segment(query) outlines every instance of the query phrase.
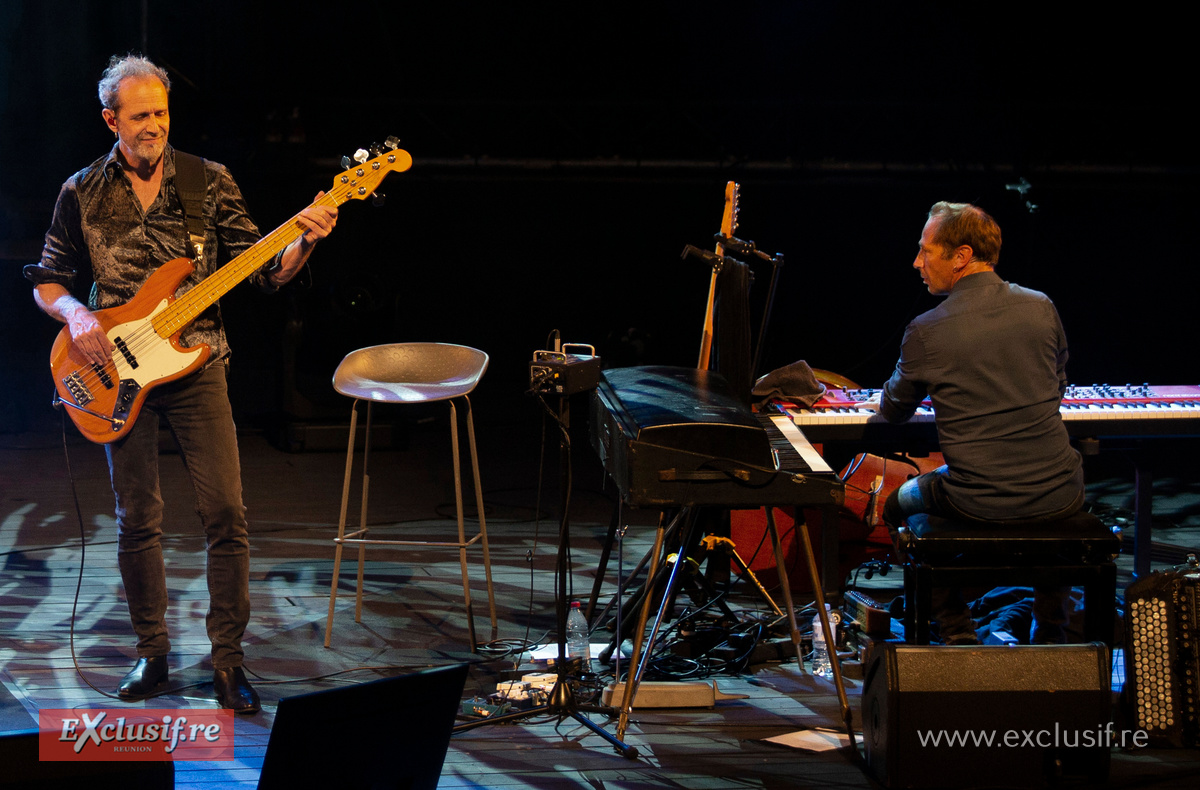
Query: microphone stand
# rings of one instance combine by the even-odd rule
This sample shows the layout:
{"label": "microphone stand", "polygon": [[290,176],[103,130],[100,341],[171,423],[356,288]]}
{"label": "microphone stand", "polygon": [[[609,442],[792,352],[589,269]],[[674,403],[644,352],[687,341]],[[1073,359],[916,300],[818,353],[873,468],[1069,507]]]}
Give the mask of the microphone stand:
{"label": "microphone stand", "polygon": [[755,257],[771,265],[771,274],[752,363],[751,376],[757,378],[760,372],[765,348],[765,341],[784,259],[782,253],[772,255],[759,250],[753,241],[746,241],[720,233],[714,236],[715,241],[725,249],[729,249],[738,254]]}
{"label": "microphone stand", "polygon": [[[557,420],[560,430],[560,523],[556,570],[557,580],[555,601],[558,636],[558,653],[555,665],[556,680],[547,704],[525,710],[456,725],[452,732],[457,733],[485,725],[512,722],[547,714],[556,716],[560,722],[569,717],[603,738],[621,755],[632,760],[638,757],[637,748],[628,745],[585,716],[582,711],[614,714],[616,709],[602,706],[580,706],[570,685],[571,671],[576,662],[569,666],[566,653],[568,556],[569,550],[569,506],[571,482],[570,408],[569,395],[559,395]],[[585,672],[589,667],[580,667]]]}

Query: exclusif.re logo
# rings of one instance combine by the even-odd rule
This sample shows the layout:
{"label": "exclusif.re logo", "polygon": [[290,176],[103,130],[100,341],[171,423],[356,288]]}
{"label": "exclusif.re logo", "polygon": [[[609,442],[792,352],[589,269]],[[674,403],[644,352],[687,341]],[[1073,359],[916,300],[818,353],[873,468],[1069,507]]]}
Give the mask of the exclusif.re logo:
{"label": "exclusif.re logo", "polygon": [[234,714],[228,710],[182,709],[149,709],[119,712],[107,709],[44,709],[39,712],[39,759],[43,761],[178,760],[222,761],[234,759]]}

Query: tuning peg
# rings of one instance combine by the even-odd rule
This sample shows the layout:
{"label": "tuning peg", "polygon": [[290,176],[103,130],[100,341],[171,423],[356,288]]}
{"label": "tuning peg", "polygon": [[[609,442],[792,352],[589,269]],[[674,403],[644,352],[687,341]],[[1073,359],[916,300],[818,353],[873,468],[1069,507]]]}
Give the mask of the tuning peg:
{"label": "tuning peg", "polygon": [[384,145],[391,150],[395,150],[399,147],[400,139],[394,136],[388,136],[385,141]]}
{"label": "tuning peg", "polygon": [[365,150],[360,148],[353,154],[353,159],[359,163],[365,163],[370,157],[370,153]]}
{"label": "tuning peg", "polygon": [[348,156],[342,156],[340,162],[342,169],[349,169],[353,164],[353,160]]}
{"label": "tuning peg", "polygon": [[386,195],[378,193],[372,193],[372,205],[376,207],[381,207],[385,204],[386,200]]}

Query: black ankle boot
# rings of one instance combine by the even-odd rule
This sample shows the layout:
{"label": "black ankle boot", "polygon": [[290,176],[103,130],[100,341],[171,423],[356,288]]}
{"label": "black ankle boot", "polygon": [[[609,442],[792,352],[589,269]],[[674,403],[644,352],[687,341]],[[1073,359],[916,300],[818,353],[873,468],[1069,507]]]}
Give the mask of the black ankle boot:
{"label": "black ankle boot", "polygon": [[140,657],[133,669],[125,675],[118,687],[118,696],[123,699],[130,699],[143,697],[151,693],[158,684],[167,679],[168,675],[168,664],[166,656]]}
{"label": "black ankle boot", "polygon": [[239,714],[248,714],[257,712],[260,708],[260,704],[258,696],[248,681],[241,666],[224,669],[214,669],[213,685],[216,698],[222,708],[230,709]]}

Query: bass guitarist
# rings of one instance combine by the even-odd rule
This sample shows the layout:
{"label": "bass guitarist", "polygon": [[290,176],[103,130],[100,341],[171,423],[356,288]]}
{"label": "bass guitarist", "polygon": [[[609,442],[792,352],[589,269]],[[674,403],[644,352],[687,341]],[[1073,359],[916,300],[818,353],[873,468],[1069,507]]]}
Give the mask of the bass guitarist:
{"label": "bass guitarist", "polygon": [[[260,239],[259,231],[248,215],[240,190],[224,166],[178,152],[168,145],[170,80],[165,70],[141,56],[112,57],[98,85],[103,119],[117,140],[110,152],[68,179],[61,189],[40,262],[25,268],[25,276],[35,284],[34,298],[43,311],[67,325],[76,352],[103,371],[116,349],[92,311],[126,304],[161,264],[182,257],[193,258],[196,270],[178,289],[183,293]],[[242,640],[249,618],[249,546],[235,429],[227,393],[226,370],[229,351],[218,307],[214,304],[182,333],[181,345],[209,344],[213,353],[207,366],[154,389],[142,406],[150,412],[122,437],[105,445],[116,506],[119,567],[137,642],[137,663],[117,687],[121,699],[138,699],[150,694],[167,678],[170,644],[165,619],[168,596],[161,544],[163,513],[158,471],[158,418],[165,418],[177,440],[196,493],[197,509],[205,531],[210,604],[206,619],[214,678],[214,693],[221,706],[245,714],[259,710],[259,699],[244,675]],[[251,278],[263,290],[276,290],[299,272],[318,241],[330,234],[337,220],[337,207],[313,204],[295,216],[305,232]],[[92,283],[87,307],[72,294],[72,289]]]}

